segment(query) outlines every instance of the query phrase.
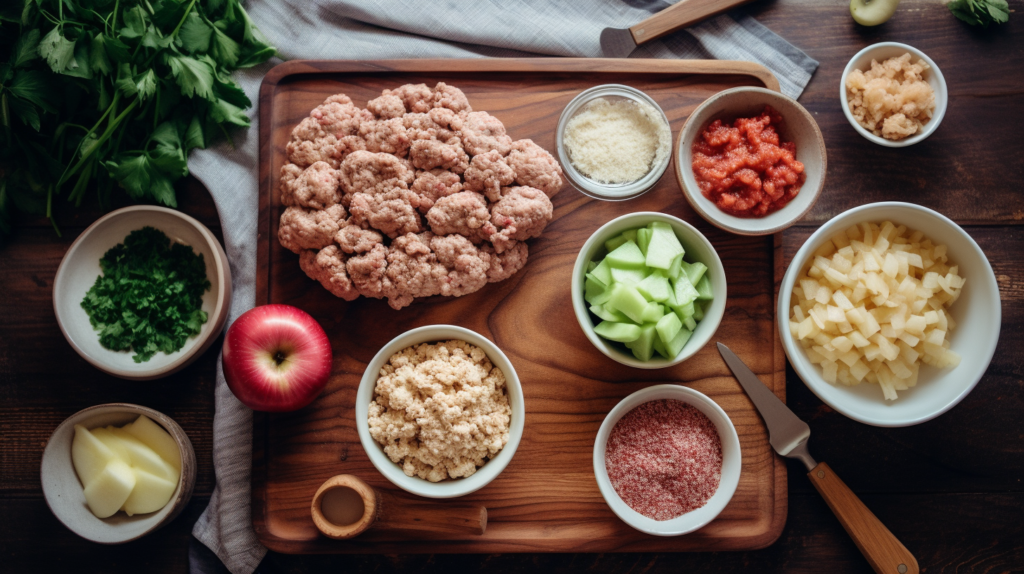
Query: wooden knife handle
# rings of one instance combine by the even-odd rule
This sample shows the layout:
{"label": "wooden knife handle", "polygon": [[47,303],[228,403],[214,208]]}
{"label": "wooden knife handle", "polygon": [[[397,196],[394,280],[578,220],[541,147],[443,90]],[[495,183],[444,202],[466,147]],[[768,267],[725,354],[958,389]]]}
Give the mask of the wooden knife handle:
{"label": "wooden knife handle", "polygon": [[906,548],[877,518],[833,471],[827,464],[821,462],[807,475],[811,481],[874,570],[880,574],[919,574],[919,568],[916,559]]}
{"label": "wooden knife handle", "polygon": [[753,0],[682,0],[629,28],[634,40],[638,46],[665,35],[678,29],[695,23],[740,5],[748,3]]}

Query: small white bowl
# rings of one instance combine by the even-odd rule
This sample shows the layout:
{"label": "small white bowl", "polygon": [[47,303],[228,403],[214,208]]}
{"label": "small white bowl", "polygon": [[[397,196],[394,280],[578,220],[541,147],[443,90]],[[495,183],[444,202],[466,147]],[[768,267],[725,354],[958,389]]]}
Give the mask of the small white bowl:
{"label": "small white bowl", "polygon": [[[827,169],[827,157],[824,140],[817,123],[808,111],[796,101],[780,93],[763,88],[749,87],[738,87],[722,91],[709,98],[690,115],[680,132],[676,150],[676,171],[677,181],[690,205],[709,222],[726,231],[740,235],[755,236],[774,234],[791,226],[805,216],[814,205],[824,186]],[[692,169],[693,158],[692,145],[709,124],[716,119],[730,122],[736,118],[758,116],[767,104],[783,116],[784,124],[779,133],[783,141],[793,142],[796,146],[796,159],[804,164],[805,181],[796,197],[780,209],[762,217],[738,217],[724,212],[713,202],[704,196],[698,185]]]}
{"label": "small white bowl", "polygon": [[[909,146],[924,140],[933,133],[941,122],[946,111],[948,100],[947,86],[939,67],[925,54],[912,46],[895,42],[882,42],[865,47],[850,60],[842,74],[839,89],[841,106],[847,119],[857,132],[866,139],[879,145],[896,148]],[[855,68],[865,72],[870,69],[872,60],[883,61],[889,58],[900,56],[908,52],[912,55],[912,63],[922,58],[931,68],[925,72],[924,78],[931,86],[935,94],[935,108],[932,118],[924,124],[922,132],[901,140],[889,140],[872,133],[860,125],[853,116],[849,106],[846,85],[846,78]]]}
{"label": "small white bowl", "polygon": [[[590,236],[579,252],[572,272],[571,296],[576,317],[584,333],[597,349],[610,358],[624,365],[644,369],[658,369],[674,366],[688,359],[706,345],[720,325],[726,307],[727,285],[724,267],[715,249],[703,234],[689,223],[670,215],[658,212],[637,212],[618,217],[603,225]],[[605,340],[594,332],[594,321],[584,297],[584,283],[588,263],[596,257],[606,255],[604,244],[606,240],[627,230],[646,226],[654,220],[670,224],[686,252],[684,259],[689,262],[699,261],[706,265],[714,294],[714,298],[691,337],[673,360],[668,360],[656,355],[647,361],[640,361],[620,344]]]}
{"label": "small white bowl", "polygon": [[[881,202],[853,208],[835,217],[816,231],[798,251],[787,270],[780,288],[777,312],[780,336],[791,365],[810,390],[833,409],[859,422],[880,427],[900,427],[918,424],[932,419],[949,410],[967,396],[983,376],[994,354],[998,341],[1001,323],[1001,306],[999,288],[991,265],[981,248],[963,229],[939,213],[919,205],[896,202]],[[948,310],[958,325],[950,334],[951,349],[961,356],[961,363],[955,368],[940,369],[922,364],[917,385],[900,393],[896,401],[886,401],[878,385],[865,382],[854,386],[834,385],[824,380],[819,366],[810,362],[803,347],[792,337],[788,327],[793,289],[800,272],[813,258],[814,252],[832,236],[858,223],[888,221],[922,233],[937,244],[947,244],[949,261],[959,265],[960,275],[967,280],[960,297]]]}
{"label": "small white bowl", "polygon": [[[511,461],[523,435],[525,419],[525,401],[520,381],[513,366],[505,354],[489,339],[473,331],[453,325],[430,325],[411,330],[393,339],[377,353],[366,367],[357,391],[355,414],[360,441],[372,464],[390,481],[403,490],[423,497],[440,499],[460,497],[479,490],[495,479]],[[398,464],[394,463],[384,452],[383,447],[370,436],[368,422],[368,408],[374,398],[376,382],[383,366],[392,355],[408,347],[423,343],[441,342],[448,340],[462,340],[481,348],[486,354],[493,365],[501,370],[505,376],[511,416],[508,442],[498,455],[488,461],[471,476],[434,483],[420,478],[407,476]]]}
{"label": "small white bowl", "polygon": [[[231,299],[231,273],[225,252],[211,231],[195,219],[178,211],[162,207],[141,205],[116,210],[97,220],[78,237],[66,253],[58,269],[53,286],[53,304],[58,324],[67,340],[79,355],[97,368],[114,376],[132,380],[148,380],[163,377],[182,369],[202,354],[214,341],[226,323]],[[147,362],[134,363],[133,352],[114,351],[101,346],[98,332],[92,326],[81,302],[101,273],[100,260],[107,250],[122,242],[131,232],[146,226],[151,226],[163,232],[173,240],[190,246],[203,257],[211,287],[203,296],[202,309],[208,313],[208,319],[197,336],[190,337],[181,350],[170,354],[158,352]]]}
{"label": "small white bowl", "polygon": [[[690,533],[706,525],[716,518],[732,499],[738,485],[742,464],[741,448],[736,429],[725,411],[716,403],[704,394],[683,386],[664,384],[645,388],[628,396],[617,404],[604,419],[596,437],[593,455],[594,472],[600,492],[609,506],[616,515],[630,526],[642,532],[658,536],[675,536]],[[607,440],[616,423],[626,414],[641,404],[659,399],[674,399],[690,404],[706,415],[714,424],[721,440],[723,458],[719,488],[703,507],[666,521],[658,521],[647,517],[630,508],[619,496],[612,485],[608,476],[605,458]]]}
{"label": "small white bowl", "polygon": [[[50,509],[59,521],[76,534],[88,540],[103,544],[118,544],[137,539],[159,528],[173,520],[189,502],[195,485],[197,467],[193,447],[186,434],[176,422],[159,412],[143,406],[124,403],[110,403],[91,407],[74,414],[59,425],[48,441],[42,456],[40,474],[44,497]],[[87,507],[83,488],[72,463],[71,448],[75,433],[74,426],[80,424],[90,429],[110,425],[121,426],[135,420],[140,415],[145,415],[166,430],[178,445],[182,462],[181,475],[178,486],[170,501],[159,511],[131,516],[119,512],[105,519],[97,518]]]}

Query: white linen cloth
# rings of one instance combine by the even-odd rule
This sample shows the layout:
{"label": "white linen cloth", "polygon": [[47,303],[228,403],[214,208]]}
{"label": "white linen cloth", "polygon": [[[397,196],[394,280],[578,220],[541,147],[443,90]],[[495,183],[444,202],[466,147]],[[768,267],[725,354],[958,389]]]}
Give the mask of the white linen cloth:
{"label": "white linen cloth", "polygon": [[[599,38],[603,27],[629,27],[671,4],[660,0],[512,1],[486,0],[252,0],[246,6],[249,15],[285,59],[361,59],[518,57],[545,56],[601,57]],[[252,431],[252,412],[234,397],[225,383],[218,360],[213,455],[217,484],[208,507],[194,527],[193,534],[216,554],[233,574],[252,574],[267,551],[257,540],[251,523],[250,490]],[[192,174],[205,184],[217,206],[233,279],[233,297],[228,324],[255,305],[258,133],[255,105],[248,113],[253,127],[233,135],[234,147],[226,143],[190,154],[188,163]],[[819,63],[748,16],[734,13],[722,15],[638,48],[631,57],[645,58],[746,60],[763,64],[778,77],[783,93],[798,98]],[[257,103],[259,86],[266,73],[278,60],[234,74],[250,99]]]}

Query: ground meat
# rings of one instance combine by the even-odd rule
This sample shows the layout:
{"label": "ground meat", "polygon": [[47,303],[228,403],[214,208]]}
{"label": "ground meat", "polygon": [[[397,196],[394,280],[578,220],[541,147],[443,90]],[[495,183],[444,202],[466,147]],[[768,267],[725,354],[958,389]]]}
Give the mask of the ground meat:
{"label": "ground meat", "polygon": [[299,207],[287,207],[281,217],[278,235],[281,245],[297,254],[308,249],[319,250],[331,244],[347,216],[344,208],[339,203],[323,210],[311,210]]}
{"label": "ground meat", "polygon": [[300,206],[315,209],[324,209],[341,201],[338,174],[330,165],[324,162],[316,162],[301,173],[292,181],[288,189],[282,188],[282,203],[287,206]]}
{"label": "ground meat", "polygon": [[435,168],[445,169],[461,175],[469,165],[469,157],[463,149],[459,138],[455,137],[444,142],[433,140],[417,140],[412,143],[409,154],[414,166],[419,169],[428,170]]}
{"label": "ground meat", "polygon": [[367,110],[358,108],[349,102],[345,103],[328,99],[326,102],[312,111],[309,119],[315,119],[326,134],[331,135],[339,139],[346,136],[358,135],[362,124],[373,121],[373,115]]}
{"label": "ground meat", "polygon": [[279,181],[279,188],[281,196],[281,203],[286,206],[295,205],[293,197],[295,189],[295,182],[304,170],[294,163],[286,163],[281,169]]}
{"label": "ground meat", "polygon": [[481,241],[495,231],[489,220],[491,216],[486,199],[481,194],[470,191],[464,191],[438,200],[425,216],[433,232],[438,235],[458,234],[466,237],[475,242]]}
{"label": "ground meat", "polygon": [[404,161],[390,154],[360,151],[350,154],[341,165],[339,172],[339,179],[344,195],[342,202],[346,207],[350,203],[352,195],[356,193],[367,193],[372,194],[389,191],[395,188],[404,188],[413,181],[415,173]]}
{"label": "ground meat", "polygon": [[403,116],[403,124],[406,128],[408,135],[412,141],[419,140],[434,140],[445,141],[458,136],[457,132],[451,130],[433,121],[428,113],[410,113]]}
{"label": "ground meat", "polygon": [[486,274],[489,282],[500,282],[510,277],[521,269],[526,263],[528,256],[528,248],[525,242],[513,241],[507,244],[503,253],[496,253],[493,246],[485,243],[480,249],[490,255],[490,265]]}
{"label": "ground meat", "polygon": [[411,188],[419,197],[418,209],[424,214],[431,208],[438,199],[449,196],[462,191],[463,185],[459,176],[449,171],[436,168],[428,171],[418,171]]}
{"label": "ground meat", "polygon": [[370,229],[365,229],[354,223],[353,222],[344,223],[335,236],[334,239],[339,245],[342,251],[348,254],[359,254],[364,253],[372,249],[374,245],[383,243],[383,236],[377,231]]}
{"label": "ground meat", "polygon": [[539,189],[545,193],[549,198],[560,190],[562,183],[561,175],[562,169],[550,154],[531,140],[525,139],[513,143],[506,161],[515,173],[515,183],[522,186],[527,186]]}
{"label": "ground meat", "polygon": [[446,108],[456,112],[472,112],[472,109],[465,94],[459,89],[441,82],[434,87],[434,108]]}
{"label": "ground meat", "polygon": [[347,273],[344,256],[335,245],[329,245],[318,252],[313,250],[301,251],[299,260],[300,268],[311,278],[318,281],[330,292],[336,296],[346,300],[351,301],[359,297],[360,292],[356,290]]}
{"label": "ground meat", "polygon": [[511,185],[514,180],[514,172],[503,159],[500,152],[493,150],[473,157],[464,175],[466,189],[483,193],[490,202],[497,202],[501,197],[501,188]]}
{"label": "ground meat", "polygon": [[389,119],[366,122],[360,126],[359,134],[365,142],[366,148],[370,152],[391,154],[402,157],[408,154],[411,141],[401,117]]}
{"label": "ground meat", "polygon": [[426,297],[440,294],[440,286],[447,276],[448,270],[438,262],[429,244],[434,235],[428,231],[418,235],[410,233],[397,238],[392,243],[387,256],[388,264],[386,274],[391,287],[388,293],[389,305],[397,310],[411,303],[415,297]]}
{"label": "ground meat", "polygon": [[501,156],[507,155],[512,147],[512,140],[506,133],[505,128],[501,121],[486,112],[473,112],[468,114],[462,127],[461,134],[466,151],[471,155],[477,155],[496,150]]}
{"label": "ground meat", "polygon": [[367,225],[376,229],[393,238],[406,233],[417,233],[423,230],[422,220],[417,212],[418,196],[412,191],[401,188],[395,188],[388,191],[374,194],[358,193],[352,196],[350,204],[350,211],[352,215],[352,222],[360,226]]}
{"label": "ground meat", "polygon": [[387,90],[378,98],[371,100],[367,103],[367,109],[379,118],[389,119],[402,117],[406,112],[404,104],[401,98]]}
{"label": "ground meat", "polygon": [[534,188],[522,186],[502,189],[502,199],[493,206],[491,222],[498,231],[489,238],[494,245],[496,252],[501,253],[513,247],[512,240],[520,241],[539,236],[553,216],[553,205],[543,192]]}
{"label": "ground meat", "polygon": [[447,296],[460,296],[477,291],[488,282],[487,273],[490,267],[490,258],[489,254],[480,250],[466,238],[460,235],[437,236],[431,239],[430,243],[439,263],[449,270],[440,287],[440,294]]}
{"label": "ground meat", "polygon": [[355,255],[349,258],[346,265],[348,275],[359,293],[366,297],[381,298],[385,296],[385,289],[390,287],[390,282],[386,277],[387,258],[388,249],[382,244],[377,244],[369,251],[360,255]]}
{"label": "ground meat", "polygon": [[[424,84],[406,84],[390,92],[402,99],[406,110],[410,113],[425,113],[433,108],[434,92]],[[385,89],[385,93],[389,92]]]}

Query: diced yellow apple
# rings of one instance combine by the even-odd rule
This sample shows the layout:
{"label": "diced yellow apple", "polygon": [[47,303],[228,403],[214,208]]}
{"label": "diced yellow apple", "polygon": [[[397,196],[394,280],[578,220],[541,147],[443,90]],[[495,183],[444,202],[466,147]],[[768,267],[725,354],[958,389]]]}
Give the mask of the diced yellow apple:
{"label": "diced yellow apple", "polygon": [[137,420],[125,427],[126,431],[151,448],[163,459],[179,470],[181,469],[181,457],[180,450],[177,444],[167,431],[143,414]]}
{"label": "diced yellow apple", "polygon": [[177,480],[171,481],[138,468],[132,468],[136,481],[133,489],[127,499],[121,507],[129,516],[154,512],[163,508],[169,501],[177,486]]}
{"label": "diced yellow apple", "polygon": [[72,461],[77,474],[83,485],[87,485],[102,473],[107,464],[116,458],[116,454],[90,431],[81,425],[75,425],[75,436],[72,443]]}
{"label": "diced yellow apple", "polygon": [[89,481],[84,490],[86,501],[91,511],[99,518],[106,518],[116,513],[129,497],[136,484],[135,474],[130,466],[120,459],[113,458],[96,477]]}
{"label": "diced yellow apple", "polygon": [[123,429],[113,429],[113,431],[121,441],[128,453],[128,462],[134,469],[140,469],[169,481],[177,481],[180,471],[164,460],[151,448],[146,445]]}

